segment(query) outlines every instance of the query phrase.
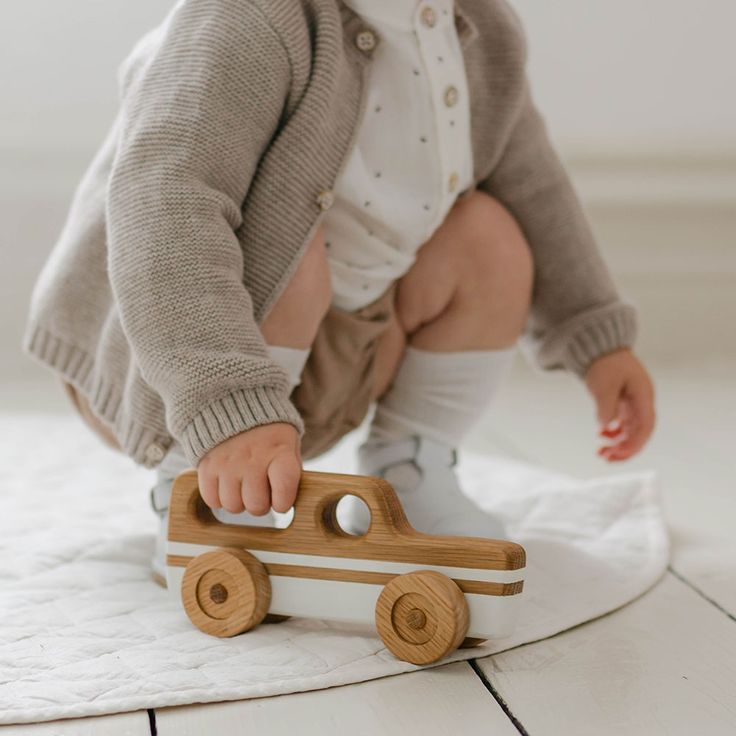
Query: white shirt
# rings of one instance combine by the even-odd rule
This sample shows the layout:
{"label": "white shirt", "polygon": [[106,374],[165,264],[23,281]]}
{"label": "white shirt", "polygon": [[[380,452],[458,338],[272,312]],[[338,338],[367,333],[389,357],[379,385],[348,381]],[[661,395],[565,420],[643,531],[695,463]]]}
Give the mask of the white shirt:
{"label": "white shirt", "polygon": [[348,311],[356,310],[379,297],[392,282],[408,272],[421,245],[428,240],[446,216],[458,195],[473,184],[469,95],[460,43],[455,25],[452,0],[344,0],[380,38],[368,69],[363,112],[353,147],[333,187],[334,202],[323,218],[333,290],[333,304]]}

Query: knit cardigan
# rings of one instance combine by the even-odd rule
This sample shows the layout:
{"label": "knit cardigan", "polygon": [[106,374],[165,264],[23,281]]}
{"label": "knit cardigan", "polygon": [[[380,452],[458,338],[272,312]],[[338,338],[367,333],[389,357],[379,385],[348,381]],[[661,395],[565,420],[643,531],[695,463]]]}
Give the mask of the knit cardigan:
{"label": "knit cardigan", "polygon": [[[214,445],[262,423],[289,422],[303,433],[303,422],[289,398],[287,373],[270,358],[259,327],[288,282],[330,202],[331,188],[347,159],[362,111],[372,56],[380,46],[380,34],[362,34],[371,27],[340,0],[180,0],[159,27],[143,37],[119,68],[120,107],[115,122],[76,190],[67,221],[34,289],[23,349],[77,387],[135,462],[154,468],[175,438],[194,467]],[[455,17],[469,83],[474,186],[498,199],[517,219],[531,247],[534,263],[533,303],[524,341],[542,369],[565,368],[580,375],[600,355],[633,343],[636,312],[617,295],[571,183],[549,141],[544,124],[531,99],[525,71],[526,45],[517,17],[503,0],[455,0]]]}

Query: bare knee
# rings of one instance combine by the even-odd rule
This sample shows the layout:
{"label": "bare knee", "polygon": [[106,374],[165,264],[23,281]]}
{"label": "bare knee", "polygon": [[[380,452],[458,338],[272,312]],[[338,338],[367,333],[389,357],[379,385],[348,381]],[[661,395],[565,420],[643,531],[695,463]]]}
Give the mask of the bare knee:
{"label": "bare knee", "polygon": [[478,192],[465,203],[465,211],[461,213],[465,219],[463,229],[466,236],[458,239],[458,256],[462,261],[461,268],[463,276],[460,282],[462,290],[481,301],[488,301],[494,310],[503,310],[515,328],[511,332],[521,331],[526,320],[531,299],[534,273],[534,265],[531,251],[525,237],[513,215],[497,200],[482,192]]}
{"label": "bare knee", "polygon": [[319,227],[306,248],[288,284],[260,327],[267,342],[297,348],[307,348],[312,344],[318,328],[329,307],[332,297],[330,269],[327,260],[325,238],[322,227]]}
{"label": "bare knee", "polygon": [[452,312],[452,318],[461,317],[471,332],[471,323],[478,320],[486,324],[491,319],[495,321],[494,330],[498,338],[513,342],[523,329],[530,305],[533,276],[533,261],[527,242],[516,220],[502,204],[484,192],[476,191],[456,203],[443,223],[419,252],[415,264],[401,280],[397,294],[397,313],[407,334],[411,335],[428,323],[433,322]]}
{"label": "bare knee", "polygon": [[526,291],[531,291],[534,267],[532,256],[528,243],[515,218],[499,201],[483,192],[477,192],[465,202],[465,210],[461,214],[465,219],[464,230],[468,235],[461,240],[462,256],[467,264],[467,271],[478,276],[479,280],[487,282],[489,278],[496,279],[500,275],[513,278],[516,286]]}
{"label": "bare knee", "polygon": [[396,303],[397,315],[413,346],[435,350],[479,350],[504,348],[514,344],[526,326],[531,298],[534,268],[531,252],[519,225],[509,211],[487,193],[477,191],[457,201],[443,223],[418,252],[416,262],[399,283]]}

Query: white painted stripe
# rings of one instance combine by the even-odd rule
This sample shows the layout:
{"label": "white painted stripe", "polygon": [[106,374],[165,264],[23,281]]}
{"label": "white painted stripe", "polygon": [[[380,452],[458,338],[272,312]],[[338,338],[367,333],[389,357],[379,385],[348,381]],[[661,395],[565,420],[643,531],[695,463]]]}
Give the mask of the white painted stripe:
{"label": "white painted stripe", "polygon": [[[272,597],[269,613],[366,625],[375,630],[375,605],[383,586],[377,584],[271,576]],[[512,632],[517,618],[521,596],[493,596],[465,593],[469,609],[469,627],[467,636],[475,638],[495,639],[507,636]],[[184,569],[171,566],[167,570],[167,579],[170,591],[180,596],[181,581]]]}
{"label": "white painted stripe", "polygon": [[[315,567],[401,574],[420,569],[430,569],[454,578],[489,582],[508,583],[523,580],[524,569],[507,571],[407,563],[377,560],[333,557],[258,550],[247,550],[265,564],[274,563],[300,565]],[[219,547],[178,542],[168,542],[168,554],[194,557],[207,551],[219,549]]]}

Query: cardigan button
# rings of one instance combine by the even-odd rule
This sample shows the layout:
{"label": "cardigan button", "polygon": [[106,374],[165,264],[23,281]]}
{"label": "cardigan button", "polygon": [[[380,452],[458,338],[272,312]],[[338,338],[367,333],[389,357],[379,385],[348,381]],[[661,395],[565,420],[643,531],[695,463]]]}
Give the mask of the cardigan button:
{"label": "cardigan button", "polygon": [[447,107],[451,107],[455,105],[458,101],[459,93],[456,87],[450,84],[445,90],[444,95],[444,102]]}
{"label": "cardigan button", "polygon": [[157,463],[164,459],[165,453],[165,449],[159,444],[153,441],[146,449],[144,454],[145,458],[148,462]]}
{"label": "cardigan button", "polygon": [[449,192],[454,192],[459,182],[459,176],[457,172],[453,172],[450,176],[448,182],[448,188]]}
{"label": "cardigan button", "polygon": [[376,47],[377,43],[376,33],[368,29],[363,29],[355,36],[355,43],[358,49],[364,52],[370,52]]}
{"label": "cardigan button", "polygon": [[437,19],[435,10],[431,6],[427,5],[428,6],[424,6],[421,12],[421,19],[424,24],[429,27],[435,27]]}
{"label": "cardigan button", "polygon": [[334,193],[330,190],[323,190],[316,196],[316,201],[321,210],[326,211],[333,205],[334,201]]}

